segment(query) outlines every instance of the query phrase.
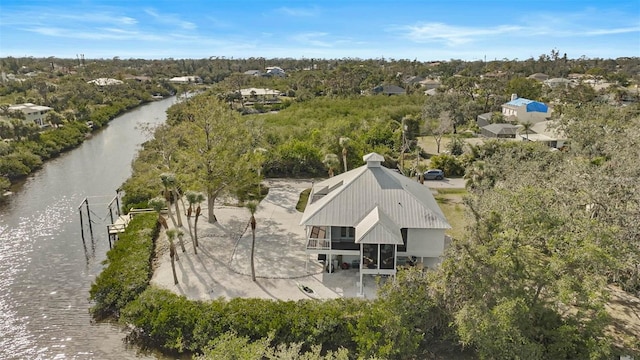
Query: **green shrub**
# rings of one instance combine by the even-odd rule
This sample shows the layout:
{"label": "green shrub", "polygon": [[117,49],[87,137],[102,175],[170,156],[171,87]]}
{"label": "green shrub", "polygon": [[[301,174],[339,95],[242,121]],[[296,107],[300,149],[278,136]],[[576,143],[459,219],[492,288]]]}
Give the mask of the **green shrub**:
{"label": "green shrub", "polygon": [[107,258],[104,262],[107,266],[97,277],[90,290],[90,299],[95,302],[91,309],[91,313],[98,319],[118,314],[123,307],[130,302],[147,287],[150,278],[152,274],[151,264],[154,248],[154,240],[158,233],[157,214],[144,214],[135,216],[129,223],[125,232],[120,235],[113,248],[107,254]]}
{"label": "green shrub", "polygon": [[141,339],[147,340],[153,345],[157,345],[166,350],[178,352],[193,351],[198,349],[198,343],[194,341],[194,337],[196,325],[203,317],[205,313],[202,303],[191,301],[182,296],[179,296],[169,291],[150,287],[136,299],[128,304],[122,312],[121,320],[135,327]]}
{"label": "green shrub", "polygon": [[465,169],[461,161],[458,157],[452,155],[446,154],[441,154],[430,157],[430,167],[439,169],[443,170],[446,176],[460,176],[464,175],[464,171]]}
{"label": "green shrub", "polygon": [[0,176],[5,176],[10,179],[20,178],[25,176],[35,169],[40,167],[42,165],[42,161],[40,157],[24,149],[20,149],[20,150],[0,158]]}
{"label": "green shrub", "polygon": [[265,176],[270,177],[286,176],[287,175],[296,177],[301,176],[315,176],[324,175],[325,171],[321,154],[318,148],[309,142],[292,139],[277,146],[267,160],[264,165]]}
{"label": "green shrub", "polygon": [[355,349],[355,343],[351,332],[368,302],[355,299],[338,299],[321,302],[308,300],[298,301],[274,301],[270,300],[237,298],[230,300],[219,299],[206,302],[190,301],[167,290],[150,287],[121,311],[121,321],[134,326],[136,330],[134,338],[167,351],[182,352],[201,352],[206,348],[210,341],[230,332],[238,336],[255,341],[268,337],[272,339],[273,345],[303,343],[307,346],[320,345],[326,350],[336,350],[340,348]]}

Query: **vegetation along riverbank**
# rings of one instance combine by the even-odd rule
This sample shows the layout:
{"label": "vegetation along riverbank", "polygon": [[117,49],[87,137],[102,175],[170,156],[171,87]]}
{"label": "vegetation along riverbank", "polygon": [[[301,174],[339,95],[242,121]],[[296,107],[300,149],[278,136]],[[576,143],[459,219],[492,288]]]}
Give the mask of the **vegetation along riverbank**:
{"label": "vegetation along riverbank", "polygon": [[118,75],[119,79],[107,78],[103,76],[113,76],[117,68],[104,69],[105,62],[92,62],[73,67],[65,66],[53,66],[44,59],[2,59],[3,69],[16,69],[9,79],[5,72],[0,87],[0,158],[0,195],[10,188],[11,183],[22,179],[41,166],[43,162],[78,146],[91,132],[99,130],[115,117],[148,102],[174,94],[178,88],[172,84],[147,77],[139,77]]}

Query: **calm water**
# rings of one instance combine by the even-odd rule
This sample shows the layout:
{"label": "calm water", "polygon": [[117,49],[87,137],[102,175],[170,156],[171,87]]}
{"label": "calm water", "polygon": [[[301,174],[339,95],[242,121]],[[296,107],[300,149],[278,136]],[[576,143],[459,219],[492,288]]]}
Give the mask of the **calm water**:
{"label": "calm water", "polygon": [[[130,175],[130,165],[140,145],[147,137],[136,127],[144,123],[163,123],[166,118],[165,110],[174,103],[174,97],[143,106],[113,120],[110,125],[78,148],[51,161],[15,189],[15,193],[0,205],[0,359],[104,359],[159,358],[153,354],[141,354],[134,348],[127,347],[122,340],[125,334],[118,325],[92,323],[89,313],[88,290],[95,277],[102,269],[101,263],[108,248],[106,226],[109,222],[106,205],[115,195],[115,191]],[[81,239],[78,206],[85,197],[89,198],[93,221],[94,241],[87,235],[86,249]]]}

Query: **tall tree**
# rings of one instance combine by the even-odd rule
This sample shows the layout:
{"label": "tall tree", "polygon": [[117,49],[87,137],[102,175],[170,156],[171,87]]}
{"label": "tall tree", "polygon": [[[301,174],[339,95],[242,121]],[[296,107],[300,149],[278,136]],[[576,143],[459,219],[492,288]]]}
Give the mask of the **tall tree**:
{"label": "tall tree", "polygon": [[250,201],[245,205],[249,211],[251,215],[249,222],[252,232],[252,239],[250,257],[251,275],[254,282],[256,281],[254,260],[255,246],[256,223],[255,214],[257,209],[258,203],[254,201]]}
{"label": "tall tree", "polygon": [[[182,226],[182,224],[177,224],[172,212],[171,207],[171,201],[172,191],[176,184],[175,174],[171,173],[161,173],[160,178],[164,188],[164,195],[169,216],[172,222],[174,227]],[[177,217],[179,217],[178,199],[175,199]]]}
{"label": "tall tree", "polygon": [[158,216],[158,223],[166,230],[168,229],[168,225],[166,221],[162,215],[162,212],[166,205],[166,201],[164,197],[155,197],[148,201],[148,205],[153,209],[155,210]]}
{"label": "tall tree", "polygon": [[443,111],[439,113],[439,114],[437,119],[431,118],[425,118],[425,127],[426,133],[432,135],[436,141],[437,149],[437,153],[440,153],[441,141],[444,135],[452,131],[453,122],[449,111]]}
{"label": "tall tree", "polygon": [[330,153],[325,155],[323,162],[324,164],[327,168],[329,177],[333,177],[334,175],[334,171],[337,166],[339,166],[340,162],[338,157],[336,154]]}
{"label": "tall tree", "polygon": [[178,254],[175,247],[174,241],[176,237],[178,231],[174,229],[166,230],[166,234],[169,242],[169,246],[171,263],[172,270],[174,281],[175,286],[179,283],[178,280],[175,267],[175,261],[179,261]]}
{"label": "tall tree", "polygon": [[[552,358],[583,358],[607,354],[606,342],[600,341],[606,325],[604,307],[606,301],[605,274],[612,264],[607,249],[611,249],[613,237],[610,229],[596,226],[585,215],[578,212],[553,190],[528,186],[517,186],[510,181],[509,190],[497,189],[485,192],[468,203],[475,219],[469,238],[455,239],[450,255],[442,266],[443,281],[448,284],[443,289],[449,310],[453,313],[460,338],[464,344],[474,346],[483,358],[512,358],[525,356],[535,359]],[[521,181],[523,176],[534,177],[528,170],[520,169],[520,174],[509,174]]]}
{"label": "tall tree", "polygon": [[[189,204],[187,212],[187,222],[190,236],[192,240],[194,248],[194,253],[197,254],[198,241],[197,232],[197,222],[201,211],[200,209],[200,205],[205,198],[203,193],[192,191],[188,191],[184,194]],[[193,228],[192,232],[191,217],[195,215],[195,219]],[[198,206],[194,209],[194,205]]]}
{"label": "tall tree", "polygon": [[528,142],[529,138],[529,134],[531,131],[533,124],[529,121],[524,121],[526,122],[521,122],[520,125],[522,126],[522,130],[525,134],[525,137]]}
{"label": "tall tree", "polygon": [[348,150],[348,146],[351,140],[350,138],[346,137],[340,137],[339,139],[339,143],[342,148],[342,156],[344,168],[344,172],[348,172],[347,160]]}
{"label": "tall tree", "polygon": [[251,134],[237,112],[232,111],[214,96],[203,94],[194,97],[188,100],[184,108],[184,120],[177,125],[179,137],[178,141],[184,145],[179,151],[177,162],[177,167],[181,173],[190,175],[189,182],[205,191],[207,198],[208,221],[214,224],[217,220],[214,212],[216,199],[221,193],[229,188],[233,188],[235,184],[242,184],[250,181],[255,175],[253,171],[255,159],[252,147]]}
{"label": "tall tree", "polygon": [[525,98],[533,100],[539,100],[542,94],[542,87],[541,83],[533,79],[526,78],[522,77],[517,77],[510,80],[507,85],[506,90],[506,95],[509,96],[512,94],[516,94],[518,97]]}

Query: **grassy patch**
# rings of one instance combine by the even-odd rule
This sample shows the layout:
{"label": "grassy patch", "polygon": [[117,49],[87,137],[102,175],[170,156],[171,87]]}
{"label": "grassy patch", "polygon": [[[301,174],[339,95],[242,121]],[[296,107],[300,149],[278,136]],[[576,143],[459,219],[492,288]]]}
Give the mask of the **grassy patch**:
{"label": "grassy patch", "polygon": [[307,189],[303,190],[300,195],[299,199],[297,203],[296,208],[299,212],[304,212],[305,209],[308,202],[308,199],[311,191],[311,187]]}
{"label": "grassy patch", "polygon": [[437,189],[438,195],[459,195],[463,197],[464,196],[468,195],[468,191],[466,189],[462,188],[439,188]]}
{"label": "grassy patch", "polygon": [[452,237],[457,238],[464,236],[468,223],[468,219],[465,213],[466,207],[462,199],[469,193],[464,189],[438,189],[438,193],[435,198],[452,228],[446,232]]}

